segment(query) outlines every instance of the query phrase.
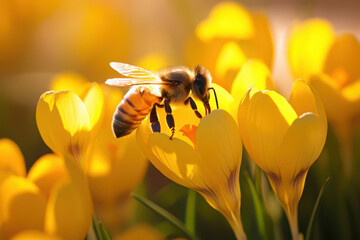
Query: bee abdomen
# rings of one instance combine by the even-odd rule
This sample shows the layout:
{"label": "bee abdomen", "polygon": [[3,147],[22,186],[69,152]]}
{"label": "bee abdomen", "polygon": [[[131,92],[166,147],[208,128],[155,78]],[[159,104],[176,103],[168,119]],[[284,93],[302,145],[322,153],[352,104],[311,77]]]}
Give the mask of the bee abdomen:
{"label": "bee abdomen", "polygon": [[144,104],[144,101],[142,101],[141,96],[136,94],[133,94],[129,96],[125,96],[118,106],[114,114],[113,119],[112,125],[114,134],[117,138],[128,135],[134,131],[141,123],[146,117],[150,113],[152,106],[148,104]]}

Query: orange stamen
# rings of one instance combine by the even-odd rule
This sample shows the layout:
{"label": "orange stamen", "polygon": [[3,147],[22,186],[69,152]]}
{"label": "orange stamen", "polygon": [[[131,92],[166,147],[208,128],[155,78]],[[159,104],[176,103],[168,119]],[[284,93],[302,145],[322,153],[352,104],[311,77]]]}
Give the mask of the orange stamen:
{"label": "orange stamen", "polygon": [[189,138],[192,142],[194,146],[194,147],[196,151],[196,134],[197,126],[188,124],[186,125],[184,125],[179,131],[183,133],[183,135]]}

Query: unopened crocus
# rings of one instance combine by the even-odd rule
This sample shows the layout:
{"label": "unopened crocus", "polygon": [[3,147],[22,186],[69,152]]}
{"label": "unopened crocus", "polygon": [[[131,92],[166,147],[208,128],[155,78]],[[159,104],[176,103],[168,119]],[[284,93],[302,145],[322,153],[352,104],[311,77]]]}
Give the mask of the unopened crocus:
{"label": "unopened crocus", "polygon": [[219,84],[229,91],[235,76],[244,63],[249,59],[255,58],[260,59],[271,69],[273,61],[273,43],[269,25],[266,17],[262,12],[250,11],[236,2],[229,2],[221,2],[217,4],[212,8],[207,17],[197,24],[194,35],[188,42],[185,54],[187,63],[190,65],[200,64],[209,69],[214,77],[214,82]]}
{"label": "unopened crocus", "polygon": [[275,91],[257,91],[250,88],[239,106],[238,115],[239,130],[246,149],[251,157],[266,174],[274,191],[281,203],[287,216],[291,229],[293,239],[298,239],[298,224],[297,220],[298,206],[304,187],[306,176],[310,167],[318,157],[325,143],[327,132],[327,122],[324,109],[318,97],[307,83],[298,79],[293,86],[289,101]]}
{"label": "unopened crocus", "polygon": [[[56,194],[49,198],[49,206],[47,211],[45,228],[49,233],[60,235],[70,229],[75,229],[74,224],[78,224],[82,229],[88,230],[91,224],[92,208],[92,204],[88,184],[83,171],[81,167],[84,163],[87,153],[89,144],[92,141],[94,132],[98,125],[102,109],[101,101],[97,101],[103,97],[102,92],[99,86],[95,84],[88,90],[82,101],[75,93],[69,91],[47,92],[41,96],[37,106],[36,117],[38,128],[45,143],[57,154],[64,157],[66,168],[69,174],[70,181],[58,187]],[[82,201],[73,201],[70,205],[67,196],[73,196]],[[77,217],[71,214],[66,215],[64,210],[71,208]],[[61,218],[57,216],[62,213]],[[83,219],[82,215],[86,215]]]}
{"label": "unopened crocus", "polygon": [[358,65],[360,58],[360,45],[358,39],[351,33],[336,34],[328,21],[321,19],[311,19],[303,23],[297,25],[294,29],[290,39],[289,52],[290,64],[296,77],[300,77],[309,82],[319,95],[323,102],[327,116],[339,139],[342,155],[344,167],[344,174],[348,177],[351,175],[353,158],[352,153],[352,139],[355,125],[359,123],[360,111],[360,69]]}
{"label": "unopened crocus", "polygon": [[[224,215],[228,221],[238,239],[246,239],[240,216],[240,206],[241,198],[239,180],[239,175],[242,153],[242,146],[240,137],[237,131],[237,126],[235,121],[230,114],[223,110],[215,110],[200,120],[196,117],[192,109],[188,107],[181,106],[173,110],[176,130],[174,139],[169,139],[170,131],[164,130],[163,133],[152,132],[148,119],[137,130],[138,142],[145,154],[155,167],[171,180],[179,184],[194,190],[201,194],[212,207]],[[224,106],[228,105],[224,97],[218,95],[219,105]],[[159,114],[160,123],[165,130],[166,128],[165,118],[163,114]],[[214,102],[211,106],[216,109]]]}

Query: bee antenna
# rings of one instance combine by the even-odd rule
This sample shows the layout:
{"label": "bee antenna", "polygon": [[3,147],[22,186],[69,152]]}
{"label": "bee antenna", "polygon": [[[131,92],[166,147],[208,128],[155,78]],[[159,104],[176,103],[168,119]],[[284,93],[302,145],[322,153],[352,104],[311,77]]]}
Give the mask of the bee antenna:
{"label": "bee antenna", "polygon": [[212,90],[213,90],[215,98],[217,109],[219,109],[218,101],[215,89],[212,87],[207,89],[209,90],[207,91]]}

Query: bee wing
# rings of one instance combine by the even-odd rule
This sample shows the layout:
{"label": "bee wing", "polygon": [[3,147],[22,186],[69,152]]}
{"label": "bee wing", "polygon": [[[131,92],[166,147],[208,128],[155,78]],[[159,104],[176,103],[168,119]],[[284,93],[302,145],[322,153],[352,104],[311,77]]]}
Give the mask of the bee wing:
{"label": "bee wing", "polygon": [[125,86],[144,85],[169,85],[172,83],[162,81],[159,79],[146,79],[128,78],[112,78],[114,79],[110,79],[106,80],[105,84],[112,86],[124,87]]}
{"label": "bee wing", "polygon": [[124,63],[111,62],[110,65],[112,68],[121,74],[128,77],[142,79],[157,79],[160,81],[161,81],[156,73],[157,72],[150,71],[137,66],[132,65]]}

